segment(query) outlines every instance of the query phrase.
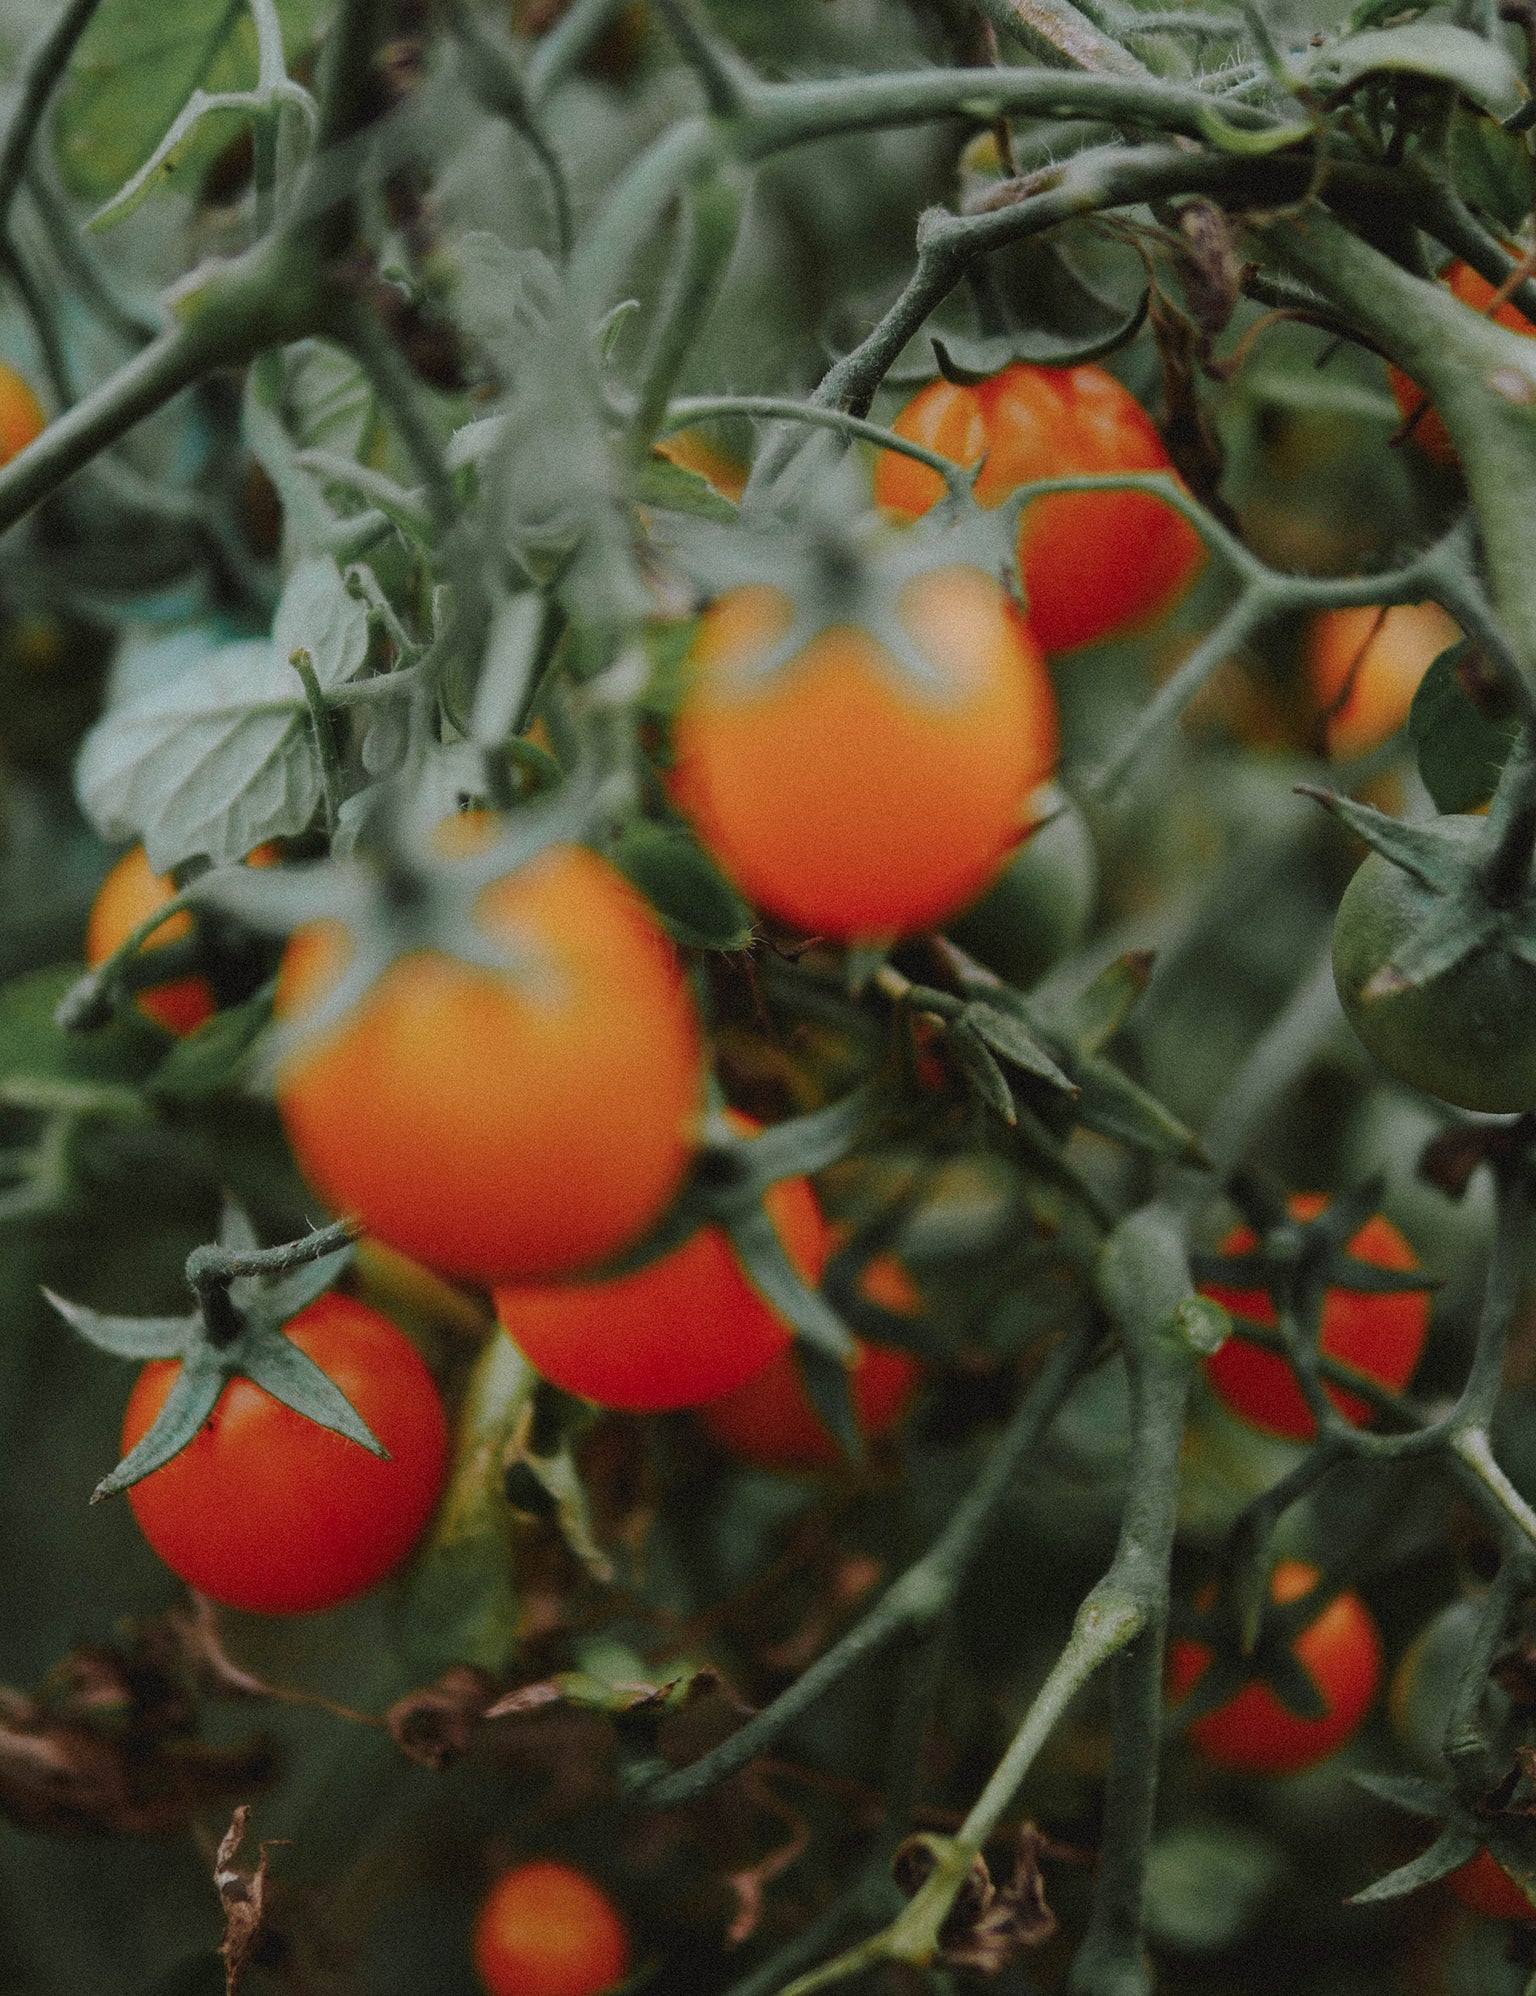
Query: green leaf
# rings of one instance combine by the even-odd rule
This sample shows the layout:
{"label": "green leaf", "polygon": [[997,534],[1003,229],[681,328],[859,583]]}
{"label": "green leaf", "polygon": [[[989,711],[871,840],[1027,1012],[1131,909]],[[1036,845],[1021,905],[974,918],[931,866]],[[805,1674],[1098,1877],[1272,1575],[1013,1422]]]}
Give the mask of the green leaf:
{"label": "green leaf", "polygon": [[156,1098],[196,1102],[227,1092],[239,1077],[272,1016],[273,985],[268,985],[248,1000],[221,1009],[195,1031],[175,1043],[150,1080],[149,1093]]}
{"label": "green leaf", "polygon": [[272,640],[277,659],[287,664],[296,649],[308,651],[320,687],[330,690],[351,678],[365,662],[369,640],[368,612],[365,603],[348,591],[334,559],[312,556],[300,562],[289,577],[275,613]]}
{"label": "green leaf", "polygon": [[681,827],[639,820],[631,824],[609,856],[655,907],[675,940],[691,947],[719,950],[742,950],[752,942],[753,914],[690,834]]}
{"label": "green leaf", "polygon": [[138,1114],[136,1091],[164,1055],[165,1037],[134,1013],[90,1033],[66,1033],[55,1024],[55,1013],[62,999],[80,981],[77,967],[63,966],[33,972],[0,988],[0,1100],[12,1106],[42,1109],[99,1106]]}
{"label": "green leaf", "polygon": [[724,523],[734,522],[738,516],[738,508],[700,474],[653,455],[640,469],[635,482],[634,497],[639,504],[670,512],[684,513]]}
{"label": "green leaf", "polygon": [[[256,38],[247,0],[103,0],[74,53],[58,93],[54,123],[54,141],[60,170],[71,192],[99,203],[122,187],[145,166],[194,94],[251,90],[258,76]],[[180,179],[192,186],[231,137],[232,122],[220,116],[191,133],[175,167]],[[290,57],[309,44],[323,9],[323,0],[275,0]]]}
{"label": "green leaf", "polygon": [[861,1461],[864,1453],[862,1436],[853,1404],[848,1366],[804,1339],[798,1339],[795,1348],[796,1361],[809,1398],[818,1416],[831,1434],[843,1456],[853,1464]]}
{"label": "green leaf", "polygon": [[1407,724],[1422,778],[1440,813],[1466,813],[1489,800],[1518,733],[1519,723],[1494,675],[1480,670],[1480,653],[1464,639],[1440,654],[1432,663],[1415,693]]}
{"label": "green leaf", "polygon": [[1159,1837],[1149,1853],[1146,1881],[1148,1927],[1156,1940],[1190,1953],[1223,1949],[1237,1938],[1283,1873],[1283,1854],[1273,1842],[1229,1821],[1184,1825]]}
{"label": "green leaf", "polygon": [[1522,103],[1526,91],[1505,45],[1437,18],[1357,34],[1314,51],[1304,70],[1306,81],[1315,89],[1347,89],[1370,74],[1384,73],[1426,78],[1451,84],[1461,95],[1497,117],[1508,116]]}
{"label": "green leaf", "polygon": [[976,1034],[994,1054],[999,1055],[1023,1072],[1045,1081],[1066,1094],[1076,1096],[1078,1087],[1052,1058],[1043,1045],[1010,1013],[980,1001],[968,1003],[956,1023],[957,1028]]}
{"label": "green leaf", "polygon": [[1415,1858],[1354,1895],[1348,1903],[1357,1905],[1377,1903],[1400,1897],[1446,1876],[1476,1855],[1481,1840],[1468,1829],[1454,1824],[1447,1827],[1429,1848]]}
{"label": "green leaf", "polygon": [[1455,186],[1467,202],[1483,211],[1502,231],[1513,232],[1524,224],[1536,202],[1536,167],[1526,138],[1508,130],[1495,120],[1458,105],[1451,127],[1450,156]]}

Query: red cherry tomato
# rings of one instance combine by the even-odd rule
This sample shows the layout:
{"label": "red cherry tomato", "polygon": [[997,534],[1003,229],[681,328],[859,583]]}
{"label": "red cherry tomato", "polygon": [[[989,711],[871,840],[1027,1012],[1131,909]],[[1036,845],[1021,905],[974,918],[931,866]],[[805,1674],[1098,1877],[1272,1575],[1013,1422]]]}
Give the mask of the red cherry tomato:
{"label": "red cherry tomato", "polygon": [[[1438,413],[1432,407],[1425,411],[1425,396],[1411,378],[1393,366],[1389,370],[1390,390],[1405,421],[1418,416],[1411,433],[1416,444],[1435,460],[1445,464],[1455,464],[1458,458],[1452,439]],[[1448,266],[1441,279],[1461,302],[1509,330],[1531,337],[1536,327],[1507,299],[1490,315],[1487,309],[1497,289],[1459,259]],[[1513,250],[1515,257],[1523,256],[1522,250]]]}
{"label": "red cherry tomato", "polygon": [[628,1972],[630,1951],[626,1924],[604,1891],[582,1872],[554,1860],[538,1860],[518,1865],[500,1876],[480,1906],[474,1925],[472,1951],[475,1969],[488,1996],[599,1996],[618,1987]]}
{"label": "red cherry tomato", "polygon": [[[494,1294],[501,1326],[541,1375],[567,1391],[609,1407],[642,1412],[698,1405],[752,1378],[790,1345],[792,1328],[748,1280],[723,1229],[706,1225],[681,1245],[631,1273],[603,1281],[502,1286]],[[828,1231],[808,1181],[801,1177],[776,1182],[767,1192],[764,1203],[789,1258],[809,1286],[818,1285],[828,1252]],[[757,1127],[739,1115],[731,1119],[743,1130]]]}
{"label": "red cherry tomato", "polygon": [[[1263,1432],[1290,1439],[1311,1440],[1317,1426],[1286,1360],[1243,1339],[1241,1319],[1272,1327],[1279,1321],[1272,1299],[1263,1290],[1240,1290],[1209,1283],[1201,1291],[1235,1314],[1235,1334],[1205,1363],[1206,1375],[1219,1398],[1235,1414]],[[1431,1305],[1425,1292],[1369,1294],[1336,1287],[1326,1291],[1319,1342],[1321,1352],[1397,1391],[1408,1385],[1428,1335]],[[1379,1215],[1371,1217],[1347,1244],[1355,1259],[1389,1270],[1408,1272],[1420,1267],[1411,1247],[1391,1223]],[[1370,1421],[1370,1408],[1356,1396],[1330,1384],[1325,1390],[1335,1406],[1356,1426]],[[1293,1219],[1314,1219],[1328,1204],[1325,1194],[1295,1194],[1286,1202]],[[1252,1230],[1238,1225],[1222,1240],[1220,1252],[1227,1255],[1247,1254],[1257,1243]]]}
{"label": "red cherry tomato", "polygon": [[912,931],[936,924],[974,897],[1001,867],[1028,827],[1028,799],[1056,763],[1057,727],[1054,695],[1039,653],[999,585],[976,568],[949,566],[918,575],[901,593],[901,613],[915,645],[942,683],[926,686],[864,630],[843,625],[822,630],[796,656],[765,674],[753,671],[791,623],[790,601],[778,590],[757,584],[728,591],[706,613],[693,649],[690,682],[675,719],[673,795],[723,869],[760,908],[807,931],[843,940]]}
{"label": "red cherry tomato", "polygon": [[[997,506],[1022,484],[1052,476],[1169,471],[1170,461],[1150,418],[1118,380],[1096,365],[1056,369],[1016,364],[974,387],[938,380],[919,390],[892,425],[898,434],[964,466],[985,462],[973,490],[982,506]],[[1018,551],[1031,628],[1046,653],[1063,652],[1141,627],[1171,607],[1197,573],[1204,559],[1203,543],[1189,523],[1163,500],[1141,492],[1105,492],[1049,495],[1026,506],[1020,519]],[[943,496],[943,481],[932,469],[887,450],[878,460],[874,493],[880,506],[907,519],[923,514]]]}
{"label": "red cherry tomato", "polygon": [[[355,1007],[316,1040],[299,1044],[279,1073],[277,1099],[289,1140],[305,1175],[335,1206],[356,1213],[377,1238],[432,1267],[485,1284],[566,1273],[617,1255],[661,1216],[689,1167],[703,1089],[699,1024],[676,954],[645,903],[608,862],[582,847],[552,846],[484,891],[479,915],[487,934],[533,956],[529,972],[487,970],[430,950],[398,959]],[[281,966],[277,998],[278,1017],[302,1019],[343,969],[346,932],[324,924],[295,933]]]}
{"label": "red cherry tomato", "polygon": [[[124,854],[110,870],[98,891],[88,919],[85,948],[86,962],[92,969],[106,960],[140,924],[176,894],[175,883],[167,876],[155,874],[141,844]],[[206,978],[194,976],[175,979],[136,994],[138,1009],[177,1037],[188,1035],[215,1013],[216,997]],[[191,934],[192,916],[183,909],[169,917],[143,947],[149,951]]]}
{"label": "red cherry tomato", "polygon": [[1458,1900],[1472,1911],[1488,1919],[1529,1922],[1536,1919],[1536,1907],[1506,1870],[1485,1849],[1448,1876],[1447,1881]]}
{"label": "red cherry tomato", "polygon": [[36,439],[45,427],[46,418],[37,398],[23,377],[5,363],[0,363],[0,466],[7,462]]}
{"label": "red cherry tomato", "polygon": [[[1244,1685],[1231,1699],[1190,1723],[1186,1735],[1202,1756],[1216,1766],[1238,1773],[1280,1775],[1297,1772],[1316,1764],[1342,1747],[1358,1728],[1375,1697],[1383,1666],[1380,1638],[1370,1614],[1357,1594],[1347,1591],[1336,1596],[1295,1640],[1294,1650],[1328,1708],[1321,1718],[1305,1718],[1291,1711],[1265,1682]],[[1178,1638],[1169,1645],[1167,1681],[1170,1700],[1177,1704],[1194,1689],[1214,1659],[1212,1650],[1198,1639]],[[1318,1571],[1304,1561],[1284,1560],[1276,1566],[1271,1580],[1270,1597],[1279,1606],[1301,1598],[1318,1582]]]}
{"label": "red cherry tomato", "polygon": [[[230,1380],[204,1427],[181,1453],[130,1489],[128,1497],[140,1527],[154,1550],[189,1586],[230,1607],[276,1616],[320,1609],[349,1599],[379,1582],[408,1555],[431,1515],[445,1478],[448,1428],[434,1381],[414,1347],[387,1317],[331,1291],[292,1318],[286,1333],[338,1386],[389,1455],[388,1461],[303,1417],[245,1378]],[[129,1398],[121,1440],[125,1454],[147,1433],[180,1371],[178,1360],[146,1364]]]}

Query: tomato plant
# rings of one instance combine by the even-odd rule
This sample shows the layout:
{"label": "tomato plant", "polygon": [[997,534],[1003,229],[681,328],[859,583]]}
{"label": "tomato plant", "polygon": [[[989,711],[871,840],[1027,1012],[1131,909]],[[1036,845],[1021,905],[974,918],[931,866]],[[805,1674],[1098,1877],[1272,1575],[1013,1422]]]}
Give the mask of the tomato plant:
{"label": "tomato plant", "polygon": [[[346,1437],[328,1432],[245,1378],[228,1383],[205,1426],[182,1452],[131,1489],[128,1498],[147,1541],[180,1578],[215,1601],[261,1614],[289,1615],[332,1606],[375,1586],[405,1559],[425,1528],[444,1482],[448,1444],[446,1420],[432,1377],[410,1341],[381,1314],[334,1292],[311,1304],[287,1326],[290,1340],[340,1388],[389,1453],[380,1460]],[[125,1455],[143,1439],[175,1386],[180,1368],[173,1360],[146,1364],[130,1396],[122,1428]]]}
{"label": "tomato plant", "polygon": [[[1325,1291],[1318,1341],[1318,1351],[1398,1392],[1411,1380],[1429,1332],[1429,1297],[1417,1291],[1369,1295],[1338,1286]],[[1288,1363],[1280,1355],[1243,1340],[1240,1320],[1234,1335],[1204,1363],[1207,1378],[1224,1404],[1242,1419],[1268,1433],[1303,1442],[1316,1436],[1316,1423]],[[1375,1214],[1350,1238],[1346,1250],[1353,1259],[1384,1269],[1408,1273],[1420,1265],[1409,1244],[1389,1221]],[[1237,1317],[1271,1327],[1279,1321],[1273,1299],[1266,1291],[1207,1283],[1202,1290]],[[1371,1409],[1356,1396],[1331,1384],[1325,1388],[1334,1405],[1357,1425],[1369,1419]],[[1295,1194],[1286,1202],[1292,1219],[1311,1220],[1326,1209],[1324,1194]],[[1223,1238],[1219,1252],[1231,1256],[1247,1254],[1258,1244],[1252,1229],[1238,1225]]]}
{"label": "tomato plant", "polygon": [[[981,466],[974,490],[980,504],[993,507],[1030,481],[1077,474],[1169,472],[1167,451],[1142,407],[1114,377],[1093,364],[1063,370],[1017,365],[971,387],[939,379],[917,393],[895,419],[895,432],[966,466]],[[1200,538],[1184,518],[1156,496],[1127,491],[1050,495],[1028,504],[1019,519],[1018,556],[1031,628],[1045,652],[1065,652],[1138,628],[1172,606],[1202,564]],[[876,497],[881,506],[901,517],[921,516],[940,499],[943,483],[932,469],[886,451],[877,464]]]}
{"label": "tomato plant", "polygon": [[1306,640],[1306,663],[1314,702],[1323,719],[1329,754],[1344,761],[1377,748],[1406,723],[1416,690],[1431,662],[1459,638],[1459,628],[1439,605],[1429,602],[1381,608],[1366,606],[1323,612],[1310,624]]}
{"label": "tomato plant", "polygon": [[[1431,406],[1408,372],[1391,366],[1388,376],[1392,394],[1417,446],[1442,464],[1455,464],[1457,450],[1439,412]],[[1474,311],[1526,338],[1536,330],[1524,314],[1506,297],[1493,305],[1499,289],[1458,257],[1441,273],[1441,281],[1455,298]]]}
{"label": "tomato plant", "polygon": [[1026,800],[1055,764],[1057,738],[1054,698],[1041,659],[996,582],[971,568],[947,567],[916,575],[898,598],[899,618],[926,671],[922,679],[872,633],[842,624],[823,630],[788,659],[775,659],[776,648],[794,625],[794,606],[766,586],[746,586],[721,596],[707,612],[692,654],[692,676],[675,721],[674,793],[714,855],[742,891],[763,909],[807,931],[841,938],[874,936],[933,925],[974,897],[1001,867],[1026,830]]}
{"label": "tomato plant", "polygon": [[488,1996],[601,1996],[624,1981],[630,1959],[626,1925],[606,1893],[585,1874],[564,1863],[547,1859],[527,1861],[502,1873],[479,1906],[473,1934],[473,1965]]}
{"label": "tomato plant", "polygon": [[[608,863],[584,848],[553,847],[484,890],[478,907],[486,935],[527,952],[521,973],[493,971],[429,951],[404,955],[344,1019],[290,1054],[278,1082],[278,1103],[298,1161],[318,1188],[385,1242],[445,1272],[486,1282],[566,1273],[610,1256],[631,1243],[665,1208],[690,1162],[701,1100],[698,1023],[674,953],[645,905]],[[344,971],[346,938],[332,927],[300,930],[285,956],[278,987],[278,1015],[302,1022]]]}
{"label": "tomato plant", "polygon": [[[796,1368],[793,1351],[784,1351],[745,1383],[698,1410],[698,1419],[710,1438],[736,1458],[760,1468],[787,1471],[834,1469],[843,1459],[832,1436],[818,1416]],[[909,1408],[920,1380],[920,1365],[904,1351],[859,1340],[850,1371],[850,1388],[859,1434],[868,1441],[891,1431]]]}
{"label": "tomato plant", "polygon": [[[175,882],[153,872],[143,846],[134,846],[118,860],[104,880],[92,905],[85,936],[85,961],[93,967],[103,964],[156,909],[175,896]],[[211,1017],[217,1005],[214,993],[206,978],[192,976],[173,979],[138,993],[136,1001],[141,1011],[176,1036],[189,1034]],[[183,911],[171,914],[143,945],[147,951],[176,942],[191,935],[193,923],[190,913]]]}
{"label": "tomato plant", "polygon": [[[1293,1639],[1294,1656],[1310,1678],[1326,1709],[1318,1717],[1304,1717],[1289,1708],[1266,1682],[1251,1682],[1189,1724],[1186,1736],[1202,1757],[1214,1765],[1239,1774],[1284,1775],[1300,1772],[1337,1752],[1356,1732],[1375,1699],[1382,1668],[1381,1640],[1368,1610],[1356,1594],[1347,1590],[1336,1595]],[[1197,1638],[1179,1637],[1169,1646],[1168,1693],[1175,1702],[1194,1692],[1213,1661],[1212,1649]],[[1318,1584],[1318,1570],[1306,1562],[1288,1559],[1278,1563],[1270,1579],[1270,1600],[1279,1607],[1304,1598]]]}

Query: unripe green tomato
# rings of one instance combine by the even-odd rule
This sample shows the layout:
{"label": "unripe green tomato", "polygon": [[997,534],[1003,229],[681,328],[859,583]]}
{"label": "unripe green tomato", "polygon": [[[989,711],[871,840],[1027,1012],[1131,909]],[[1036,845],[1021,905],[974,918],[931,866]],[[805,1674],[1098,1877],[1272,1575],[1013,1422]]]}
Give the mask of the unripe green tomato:
{"label": "unripe green tomato", "polygon": [[1098,877],[1096,850],[1087,824],[1079,808],[1052,784],[1035,793],[1031,807],[1052,815],[1025,843],[988,891],[947,926],[947,932],[960,947],[1015,986],[1027,989],[1079,945],[1089,926],[1097,897]]}
{"label": "unripe green tomato", "polygon": [[[1460,1597],[1438,1612],[1407,1647],[1393,1675],[1387,1701],[1387,1713],[1397,1739],[1427,1772],[1443,1772],[1443,1749],[1450,1701],[1474,1643],[1480,1604]],[[1502,1713],[1508,1704],[1504,1693],[1494,1684],[1487,1691],[1495,1701],[1495,1713]]]}
{"label": "unripe green tomato", "polygon": [[[1423,985],[1367,1001],[1361,994],[1370,981],[1418,933],[1437,897],[1400,868],[1373,852],[1359,866],[1340,903],[1333,932],[1333,967],[1340,1003],[1364,1046],[1396,1077],[1460,1107],[1487,1112],[1521,1112],[1536,1107],[1536,969],[1497,943],[1477,951]],[[1486,821],[1474,816],[1435,819],[1434,828],[1469,846],[1486,834]]]}

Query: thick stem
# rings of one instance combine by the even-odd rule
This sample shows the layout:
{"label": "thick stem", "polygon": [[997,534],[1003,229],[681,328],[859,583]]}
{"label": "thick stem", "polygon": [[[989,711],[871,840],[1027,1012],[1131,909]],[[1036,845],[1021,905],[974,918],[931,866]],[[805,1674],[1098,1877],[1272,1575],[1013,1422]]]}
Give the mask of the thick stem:
{"label": "thick stem", "polygon": [[14,198],[23,174],[28,153],[51,94],[100,0],[69,0],[54,22],[47,28],[23,60],[16,86],[15,104],[0,144],[0,230],[6,225]]}

